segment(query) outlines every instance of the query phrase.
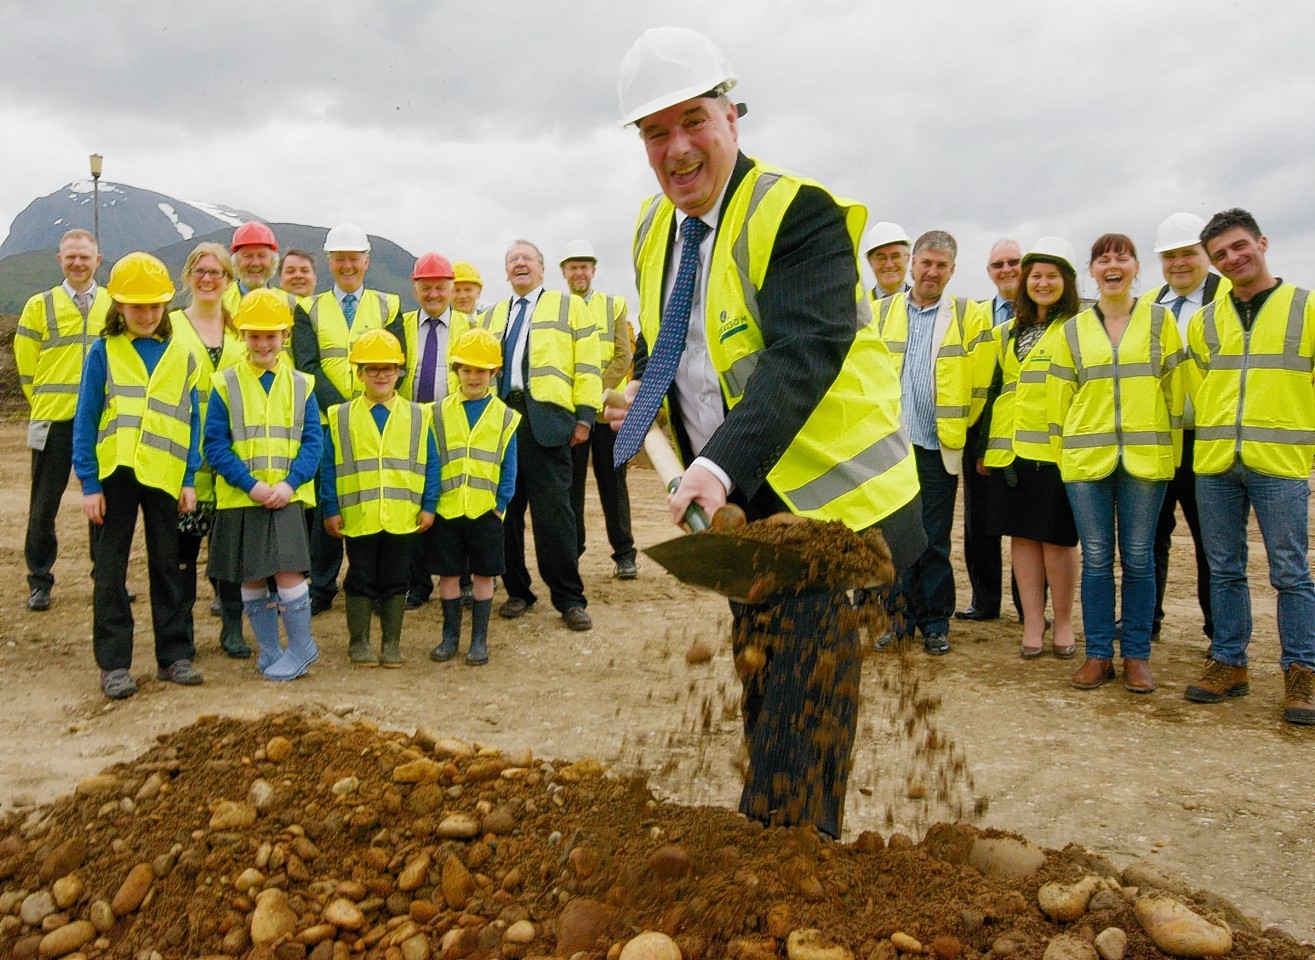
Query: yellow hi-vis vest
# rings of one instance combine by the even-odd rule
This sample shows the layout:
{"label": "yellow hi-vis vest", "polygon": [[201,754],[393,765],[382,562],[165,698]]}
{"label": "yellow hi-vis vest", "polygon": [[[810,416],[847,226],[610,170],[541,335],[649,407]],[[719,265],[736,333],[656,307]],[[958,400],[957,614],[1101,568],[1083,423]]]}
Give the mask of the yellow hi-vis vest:
{"label": "yellow hi-vis vest", "polygon": [[[403,314],[404,347],[407,363],[405,373],[397,387],[398,394],[410,400],[415,401],[415,382],[421,362],[420,328],[422,321],[419,309]],[[448,350],[449,354],[458,337],[472,327],[472,317],[452,307],[449,311]],[[436,390],[435,402],[440,401],[445,394],[459,390],[459,378],[452,369],[450,358],[445,358],[446,382],[446,393],[439,395]]]}
{"label": "yellow hi-vis vest", "polygon": [[[285,480],[300,449],[307,401],[315,378],[296,370],[280,357],[268,395],[258,379],[264,372],[245,362],[219,371],[212,380],[213,388],[228,408],[233,451],[258,481],[274,484]],[[220,474],[215,475],[217,509],[252,507],[256,504],[245,491],[232,485]],[[313,479],[295,489],[292,501],[312,508],[315,504]]]}
{"label": "yellow hi-vis vest", "polygon": [[1315,448],[1315,299],[1309,292],[1285,282],[1270,293],[1248,332],[1244,330],[1231,298],[1213,302],[1195,314],[1189,323],[1186,377],[1196,412],[1194,468],[1200,474],[1224,473],[1238,460],[1254,471],[1275,476],[1304,479],[1310,474]]}
{"label": "yellow hi-vis vest", "polygon": [[335,481],[344,534],[350,537],[367,536],[381,531],[401,536],[418,530],[428,453],[428,436],[432,427],[429,407],[396,397],[381,433],[371,413],[372,403],[363,396],[329,409],[328,428],[334,444]]}
{"label": "yellow hi-vis vest", "polygon": [[[962,450],[965,445],[967,430],[981,415],[993,374],[995,358],[991,346],[992,316],[978,302],[956,297],[950,300],[950,320],[936,354],[934,369],[934,392],[937,437],[942,446],[954,450]],[[898,293],[870,303],[879,331],[894,359],[897,376],[902,373],[908,339],[908,293]]]}
{"label": "yellow hi-vis vest", "polygon": [[[339,393],[349,399],[362,393],[363,387],[347,359],[352,346],[361,335],[369,330],[384,328],[399,311],[400,301],[397,295],[362,288],[357,293],[357,310],[350,330],[333,290],[323,292],[312,300],[307,311],[311,327],[315,330],[319,346],[321,371]],[[326,411],[322,416],[322,423],[327,416]]]}
{"label": "yellow hi-vis vest", "polygon": [[[190,351],[198,366],[198,378],[197,387],[199,399],[200,421],[203,426],[207,416],[212,379],[217,371],[236,365],[246,359],[245,344],[239,335],[226,324],[224,328],[222,350],[218,364],[212,363],[208,349],[183,310],[175,310],[170,313],[173,338]],[[215,499],[213,470],[203,462],[195,477],[195,488],[198,501],[210,502]]]}
{"label": "yellow hi-vis vest", "polygon": [[[584,301],[575,295],[556,291],[543,290],[536,304],[530,304],[528,343],[529,361],[528,393],[535,400],[556,405],[572,412],[585,405],[597,411],[601,406],[602,393],[598,335]],[[501,339],[505,337],[514,298],[498,303],[475,319],[474,323],[489,330]],[[510,377],[511,347],[505,344],[502,377]]]}
{"label": "yellow hi-vis vest", "polygon": [[999,468],[1007,466],[1018,456],[1038,462],[1055,463],[1057,458],[1053,444],[1047,385],[1052,360],[1058,343],[1063,338],[1061,321],[1051,322],[1021,363],[1015,354],[1012,321],[996,326],[992,332],[994,354],[1002,372],[1002,385],[991,411],[989,440],[984,461],[988,467]]}
{"label": "yellow hi-vis vest", "polygon": [[127,334],[106,337],[107,371],[105,403],[98,429],[96,448],[99,478],[104,479],[122,465],[133,469],[139,483],[165,491],[175,497],[181,492],[191,440],[192,388],[197,385],[198,367],[189,350],[172,338],[150,375]]}
{"label": "yellow hi-vis vest", "polygon": [[1062,477],[1066,482],[1097,480],[1112,474],[1121,459],[1128,473],[1146,480],[1170,480],[1181,458],[1181,422],[1185,392],[1180,367],[1183,357],[1181,338],[1172,312],[1161,305],[1138,303],[1118,344],[1112,343],[1097,312],[1090,308],[1064,322],[1062,339],[1056,345],[1047,387],[1052,429]]}
{"label": "yellow hi-vis vest", "polygon": [[[608,295],[594,290],[585,303],[597,331],[600,354],[600,377],[605,374],[616,353],[616,318],[627,308],[624,297],[617,295]],[[610,389],[622,391],[630,379],[630,373],[633,368],[633,364]],[[600,423],[606,422],[601,406],[595,419]],[[633,353],[633,333],[630,344]]]}
{"label": "yellow hi-vis vest", "polygon": [[[818,519],[840,521],[857,531],[872,525],[911,501],[919,489],[911,446],[900,422],[900,382],[858,280],[858,245],[867,210],[853,201],[836,200],[844,211],[854,259],[856,336],[837,377],[786,450],[767,472],[766,481],[794,513]],[[820,184],[756,163],[733,194],[717,229],[710,262],[704,323],[711,362],[719,377],[723,398],[731,409],[741,400],[765,345],[755,296],[765,277],[781,222],[801,186]],[[634,243],[642,331],[648,345],[656,344],[663,300],[663,270],[676,212],[672,202],[660,194],[643,204]]]}
{"label": "yellow hi-vis vest", "polygon": [[508,407],[496,396],[492,396],[473,427],[469,425],[461,393],[451,393],[440,403],[435,405],[434,428],[441,461],[441,491],[438,506],[438,516],[447,519],[462,517],[477,518],[495,509],[502,462],[508,445],[516,430],[522,416]]}
{"label": "yellow hi-vis vest", "polygon": [[14,340],[14,355],[22,389],[31,406],[31,420],[67,421],[74,418],[82,371],[87,352],[101,332],[112,301],[103,286],[97,286],[86,320],[62,285],[28,299],[20,318]]}

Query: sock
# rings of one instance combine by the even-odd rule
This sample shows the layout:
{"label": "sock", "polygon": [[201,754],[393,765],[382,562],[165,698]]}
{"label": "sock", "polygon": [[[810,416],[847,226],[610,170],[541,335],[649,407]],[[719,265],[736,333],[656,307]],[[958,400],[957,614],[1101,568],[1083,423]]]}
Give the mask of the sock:
{"label": "sock", "polygon": [[253,601],[266,599],[269,595],[268,588],[263,585],[257,588],[249,588],[245,586],[241,586],[241,597],[243,601]]}
{"label": "sock", "polygon": [[304,580],[296,586],[290,588],[278,587],[278,595],[281,603],[285,605],[289,604],[308,593],[309,589],[308,581]]}

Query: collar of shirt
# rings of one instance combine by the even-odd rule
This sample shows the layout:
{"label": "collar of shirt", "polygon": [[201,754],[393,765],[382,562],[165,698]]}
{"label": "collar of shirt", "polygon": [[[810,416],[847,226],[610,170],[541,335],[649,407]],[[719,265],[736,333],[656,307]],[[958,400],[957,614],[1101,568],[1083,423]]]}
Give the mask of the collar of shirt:
{"label": "collar of shirt", "polygon": [[80,293],[90,294],[94,300],[97,285],[94,280],[91,283],[84,291],[75,291],[67,279],[62,284],[63,288],[71,300]]}
{"label": "collar of shirt", "polygon": [[907,300],[907,307],[911,319],[914,314],[921,316],[925,316],[929,314],[934,315],[939,308],[944,297],[943,296],[925,307],[919,307],[910,296]]}
{"label": "collar of shirt", "polygon": [[371,404],[372,407],[379,406],[383,406],[391,412],[394,408],[398,399],[398,395],[395,391],[388,399],[380,402]]}
{"label": "collar of shirt", "polygon": [[[729,184],[729,176],[714,204],[705,212],[698,217],[709,227],[709,236],[715,234],[719,222],[721,210]],[[688,215],[678,208],[675,223],[677,231],[677,244],[681,235],[679,231]]]}
{"label": "collar of shirt", "polygon": [[444,326],[450,326],[451,314],[451,308],[449,307],[436,317],[427,314],[424,314],[421,320],[422,323],[428,323],[434,321]]}
{"label": "collar of shirt", "polygon": [[998,293],[992,299],[992,313],[993,325],[998,325],[1011,318],[1014,305],[1011,301],[1004,300]]}
{"label": "collar of shirt", "polygon": [[542,285],[521,296],[513,293],[511,297],[511,305],[512,311],[509,317],[509,323],[514,320],[516,307],[519,300],[524,299],[529,301],[527,316],[532,313],[545,289]]}
{"label": "collar of shirt", "polygon": [[[333,293],[340,307],[344,298],[345,298],[349,292],[342,290],[336,283],[333,288]],[[363,298],[364,288],[363,286],[352,292],[356,297],[358,308]]]}

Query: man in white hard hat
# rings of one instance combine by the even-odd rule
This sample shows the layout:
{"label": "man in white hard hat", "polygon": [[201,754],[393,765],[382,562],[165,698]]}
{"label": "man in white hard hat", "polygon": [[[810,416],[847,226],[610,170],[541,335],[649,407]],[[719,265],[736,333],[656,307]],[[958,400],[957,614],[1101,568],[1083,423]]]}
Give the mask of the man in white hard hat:
{"label": "man in white hard hat", "polygon": [[587,443],[602,399],[598,337],[583,300],[568,293],[545,290],[543,254],[535,244],[521,238],[508,248],[504,261],[512,296],[495,304],[474,322],[497,335],[503,343],[504,364],[498,387],[500,399],[523,416],[517,429],[517,488],[503,520],[506,554],[505,587],[509,596],[499,609],[499,615],[510,620],[525,615],[537,601],[526,562],[525,513],[530,510],[539,574],[549,589],[551,601],[569,629],[581,631],[593,629],[578,565],[575,518],[571,503],[572,447]]}
{"label": "man in white hard hat", "polygon": [[911,269],[913,282],[908,294],[897,294],[873,304],[881,334],[896,359],[902,382],[902,412],[913,446],[921,490],[922,522],[930,543],[896,588],[906,605],[902,633],[921,632],[926,653],[941,656],[950,651],[949,618],[955,611],[955,583],[950,557],[955,500],[966,449],[971,450],[970,463],[975,460],[975,448],[967,447],[968,428],[981,416],[994,367],[989,315],[979,302],[946,294],[957,261],[957,242],[947,231],[933,230],[921,234],[913,248]]}
{"label": "man in white hard hat", "polygon": [[[967,608],[955,612],[956,619],[978,621],[994,620],[1000,617],[1002,582],[1001,538],[987,532],[987,479],[972,468],[963,471],[964,484],[963,535],[965,563],[971,587],[971,600]],[[993,327],[1012,321],[1021,274],[1021,249],[1015,240],[1004,238],[993,243],[988,256],[987,272],[998,293],[983,304],[989,312]],[[966,451],[979,450],[980,422],[969,427]],[[1021,605],[1016,601],[1015,606],[1021,612]]]}
{"label": "man in white hard hat", "polygon": [[[399,295],[367,289],[364,285],[370,258],[371,242],[363,229],[351,223],[342,223],[328,231],[324,249],[335,286],[297,307],[294,316],[293,355],[296,368],[314,377],[314,389],[324,423],[329,409],[362,393],[362,386],[347,358],[353,344],[367,330],[385,328],[403,343],[405,337]],[[310,586],[312,615],[328,611],[337,592],[343,552],[342,541],[326,533],[317,506],[311,533],[312,576]]]}
{"label": "man in white hard hat", "polygon": [[[1153,302],[1163,304],[1173,310],[1185,343],[1188,324],[1192,316],[1208,303],[1227,298],[1233,284],[1210,269],[1210,261],[1200,240],[1205,221],[1193,213],[1179,212],[1168,216],[1156,230],[1154,252],[1159,256],[1165,284],[1144,296]],[[1193,459],[1195,440],[1194,410],[1189,398],[1184,412],[1182,460],[1166,490],[1158,522],[1154,544],[1157,596],[1151,639],[1159,639],[1164,615],[1163,602],[1167,581],[1172,534],[1176,526],[1176,507],[1180,507],[1191,534],[1195,552],[1198,602],[1203,615],[1203,631],[1208,638],[1214,636],[1210,597],[1210,570],[1204,547],[1198,512]]]}
{"label": "man in white hard hat", "polygon": [[[618,83],[622,122],[635,125],[662,192],[643,204],[635,242],[641,330],[636,349],[635,379],[625,390],[630,406],[610,406],[606,414],[618,429],[614,461],[624,463],[636,452],[665,400],[686,470],[668,505],[676,523],[694,503],[711,515],[729,501],[740,505],[751,520],[783,512],[844,523],[857,531],[879,524],[900,568],[923,549],[916,471],[898,411],[899,387],[888,353],[876,333],[857,267],[864,212],[859,205],[834,198],[822,185],[752,161],[738,150],[740,108],[725,95],[737,82],[732,69],[708,38],[689,29],[649,29],[622,60]],[[762,663],[744,675],[743,719],[750,760],[739,810],[766,824],[813,824],[824,836],[839,837],[855,722],[861,654],[847,599],[820,586],[753,606],[733,604],[735,649],[742,663]],[[846,430],[838,434],[834,423],[820,409],[844,418]]]}
{"label": "man in white hard hat", "polygon": [[863,241],[864,254],[872,270],[876,284],[870,291],[870,297],[874,301],[893,294],[907,291],[908,285],[906,281],[909,259],[911,240],[902,226],[892,221],[879,221],[867,230]]}
{"label": "man in white hard hat", "polygon": [[[591,432],[589,442],[573,447],[572,499],[576,522],[578,552],[583,555],[586,543],[584,511],[585,490],[592,453],[594,475],[613,559],[615,579],[631,580],[637,577],[636,551],[631,530],[630,504],[625,466],[613,467],[614,434],[600,409],[597,422]],[[633,352],[633,335],[624,298],[595,291],[592,287],[598,261],[591,245],[582,239],[569,242],[559,265],[571,293],[584,299],[598,334],[603,391],[623,389],[631,368]]]}

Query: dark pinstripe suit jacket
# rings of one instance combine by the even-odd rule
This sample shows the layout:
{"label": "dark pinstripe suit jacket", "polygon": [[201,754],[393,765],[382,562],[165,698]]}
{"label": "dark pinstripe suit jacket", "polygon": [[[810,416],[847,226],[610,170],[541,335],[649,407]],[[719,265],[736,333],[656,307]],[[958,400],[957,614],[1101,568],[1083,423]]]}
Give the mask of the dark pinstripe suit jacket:
{"label": "dark pinstripe suit jacket", "polygon": [[[702,454],[727,472],[736,487],[730,499],[741,504],[752,520],[785,508],[765,479],[838,375],[855,335],[854,326],[857,264],[842,210],[828,194],[814,187],[802,187],[784,217],[761,288],[757,292],[765,349],[740,401],[701,451],[691,450],[680,416],[672,416],[685,463]],[[722,207],[722,214],[754,163],[740,153],[731,176]],[[636,377],[642,377],[648,349],[641,333],[635,352]],[[666,237],[667,257],[663,276],[670,270],[674,230]],[[674,386],[669,395],[674,412],[680,408],[680,398]]]}

